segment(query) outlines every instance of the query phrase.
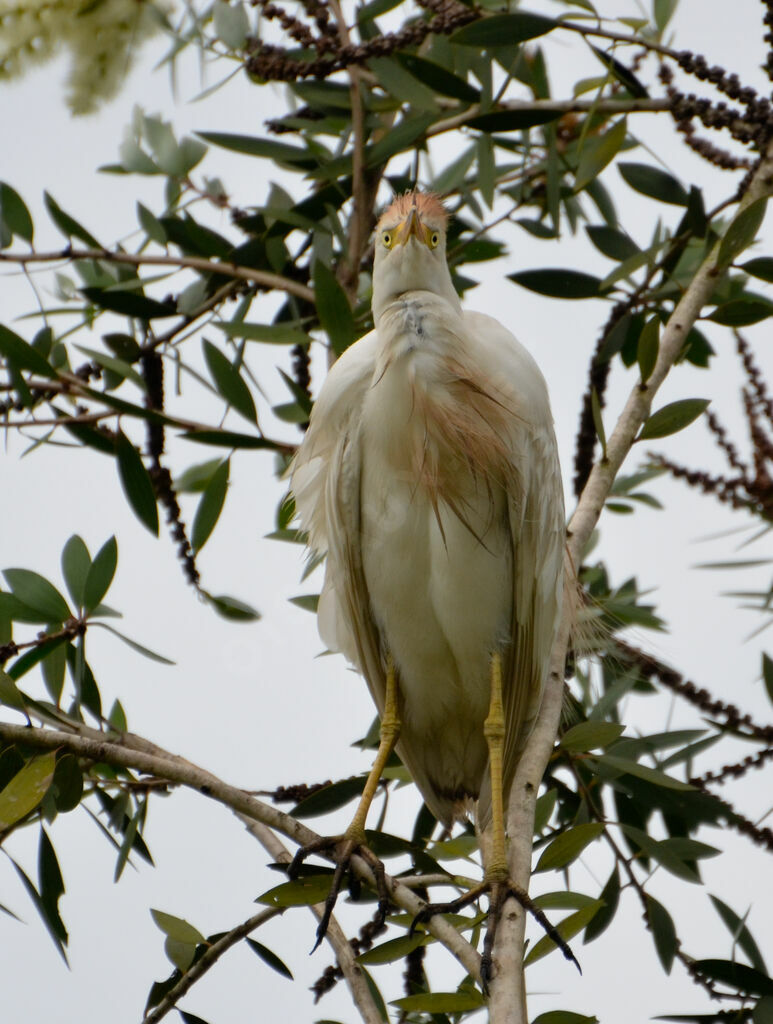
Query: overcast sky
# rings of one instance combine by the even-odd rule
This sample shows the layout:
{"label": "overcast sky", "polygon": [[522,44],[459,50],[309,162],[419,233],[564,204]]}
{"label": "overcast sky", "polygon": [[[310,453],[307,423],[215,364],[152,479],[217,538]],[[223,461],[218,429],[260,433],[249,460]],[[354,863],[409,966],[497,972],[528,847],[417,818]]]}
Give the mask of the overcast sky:
{"label": "overcast sky", "polygon": [[[120,695],[132,729],[249,789],[333,778],[366,769],[368,759],[350,747],[374,717],[365,685],[339,658],[322,658],[313,617],[286,602],[288,597],[315,588],[299,581],[303,563],[298,548],[266,540],[283,487],[274,479],[268,454],[236,453],[224,517],[199,561],[205,587],[247,600],[263,612],[261,623],[240,626],[224,623],[186,589],[170,541],[152,539],[127,510],[112,460],[87,452],[38,452],[18,461],[23,445],[11,435],[0,471],[4,513],[0,535],[0,567],[30,567],[60,582],[58,556],[69,535],[80,532],[94,553],[112,532],[119,538],[119,570],[108,602],[123,611],[125,632],[177,662],[167,669],[94,632],[88,645],[107,708]],[[251,901],[276,881],[263,852],[223,808],[182,792],[151,806],[146,836],[158,866],[128,869],[115,887],[112,852],[82,811],[60,817],[51,831],[68,887],[61,906],[70,932],[70,973],[63,966],[8,864],[0,858],[0,899],[28,923],[0,918],[2,1021],[138,1022],[149,985],[170,971],[149,907],[187,918],[205,934],[226,930],[255,912]],[[0,177],[21,192],[36,216],[36,244],[42,249],[62,242],[41,211],[43,189],[107,243],[136,229],[135,198],[159,208],[161,181],[97,175],[96,167],[113,161],[134,104],[172,118],[178,135],[195,129],[261,133],[268,94],[238,76],[223,91],[200,103],[187,102],[201,89],[195,58],[182,60],[176,100],[164,71],[151,70],[163,49],[151,44],[118,99],[92,117],[72,120],[61,101],[65,63],[62,59],[13,84],[2,84]],[[760,641],[744,642],[757,621],[720,594],[726,579],[690,566],[733,555],[730,542],[698,543],[707,534],[745,524],[674,484],[659,482],[654,489],[668,509],[603,519],[600,551],[619,583],[635,573],[670,626],[669,633],[635,638],[722,697],[769,719],[757,682]],[[482,284],[466,296],[467,305],[497,314],[533,352],[549,381],[568,495],[579,401],[589,356],[607,312],[601,303],[560,303],[515,288],[504,274],[530,266],[568,265],[605,275],[609,265],[580,237],[549,246],[513,229],[507,262],[473,268]],[[556,955],[530,969],[531,1015],[557,1006],[597,1015],[606,1024],[695,1008],[700,996],[678,966],[664,979],[632,898],[604,939],[580,951],[583,977]],[[357,1020],[342,985],[314,1010],[307,988],[332,959],[326,947],[308,958],[315,923],[306,911],[296,911],[272,922],[257,936],[286,960],[299,982],[285,982],[242,947],[230,952],[182,1004],[213,1024],[270,1021]],[[755,0],[684,0],[674,23],[678,43],[707,54],[764,91],[771,87],[760,71],[762,6]],[[672,374],[655,405],[682,397],[709,397],[735,436],[746,438],[737,395],[741,380],[728,333],[706,329],[719,354],[709,375],[684,365]],[[730,949],[702,889],[661,877],[652,884],[655,896],[672,908],[687,949],[699,957]],[[708,830],[699,837],[735,851],[730,880],[727,857],[705,863],[706,887],[742,913],[758,896],[767,861],[728,833],[713,837]],[[266,191],[259,162],[212,150],[202,170],[221,177],[239,207],[262,202]],[[633,195],[612,169],[605,179],[621,201],[625,225],[639,244],[646,243],[657,215],[674,225],[679,212]],[[569,95],[574,80],[599,68],[574,38],[546,39],[555,96]],[[704,182],[708,206],[729,194],[731,178],[703,167],[677,140],[668,142],[667,161],[675,173]],[[629,734],[695,721],[680,705],[668,723],[663,701],[630,704]],[[20,276],[1,276],[0,303],[3,323],[34,308],[34,295]],[[682,463],[706,462],[704,427],[698,425],[657,447]],[[610,868],[600,852],[573,869],[571,887],[596,895]],[[656,149],[676,137],[666,117],[643,116],[630,126]],[[272,348],[253,357],[271,401],[286,401]],[[769,906],[755,905],[749,922],[759,941],[772,948],[773,930]],[[35,873],[36,828],[8,844],[14,856]],[[170,458],[177,471],[214,453],[172,440]],[[616,370],[606,418],[608,430],[634,378]],[[415,792],[402,792],[389,831],[404,829],[418,808]],[[769,795],[746,788],[744,805],[752,816],[766,812]],[[753,336],[761,364],[772,370],[768,325]],[[437,988],[458,976],[442,954],[432,969]],[[340,905],[342,921],[351,928],[364,922],[364,912]],[[604,8],[636,15],[637,4],[619,0]],[[536,878],[535,892],[560,887],[558,878]],[[555,12],[549,0],[532,0],[528,9]],[[344,827],[351,809],[322,826]],[[394,979],[384,987],[391,999],[402,994]],[[196,417],[215,413],[203,397]]]}

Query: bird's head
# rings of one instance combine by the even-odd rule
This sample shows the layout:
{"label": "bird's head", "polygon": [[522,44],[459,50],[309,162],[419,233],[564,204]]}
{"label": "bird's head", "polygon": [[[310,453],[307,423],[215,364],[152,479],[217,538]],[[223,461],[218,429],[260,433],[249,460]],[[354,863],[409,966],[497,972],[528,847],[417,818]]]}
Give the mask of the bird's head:
{"label": "bird's head", "polygon": [[434,195],[413,191],[397,197],[382,215],[376,227],[373,285],[373,310],[376,321],[388,304],[406,292],[422,290],[439,294],[458,306],[458,299],[454,290],[446,260],[446,230],[448,215],[441,202]]}

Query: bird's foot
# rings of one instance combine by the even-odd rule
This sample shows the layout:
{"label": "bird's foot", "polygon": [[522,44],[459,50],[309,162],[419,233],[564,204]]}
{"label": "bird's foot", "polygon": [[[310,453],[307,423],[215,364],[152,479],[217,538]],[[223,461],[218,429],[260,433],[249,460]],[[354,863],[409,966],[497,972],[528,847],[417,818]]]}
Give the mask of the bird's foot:
{"label": "bird's foot", "polygon": [[507,900],[512,897],[542,926],[548,936],[558,947],[567,959],[572,961],[581,973],[581,968],[569,945],[550,922],[542,910],[536,905],[527,892],[507,878],[485,880],[456,899],[446,903],[429,903],[417,914],[412,923],[410,933],[420,924],[425,923],[438,914],[458,913],[485,894],[489,895],[489,909],[480,967],[480,981],[483,992],[487,994],[492,975],[492,954],[498,926]]}
{"label": "bird's foot", "polygon": [[375,921],[378,926],[384,923],[389,907],[389,894],[383,862],[367,847],[364,834],[346,834],[320,838],[298,850],[288,868],[289,879],[297,878],[302,864],[311,855],[316,853],[328,855],[335,863],[331,887],[325,901],[323,912],[318,924],[315,943],[311,951],[315,951],[324,939],[345,875],[349,870],[348,885],[349,893],[355,901],[359,894],[359,880],[349,869],[352,856],[358,855],[369,865],[374,874],[378,899],[378,906]]}

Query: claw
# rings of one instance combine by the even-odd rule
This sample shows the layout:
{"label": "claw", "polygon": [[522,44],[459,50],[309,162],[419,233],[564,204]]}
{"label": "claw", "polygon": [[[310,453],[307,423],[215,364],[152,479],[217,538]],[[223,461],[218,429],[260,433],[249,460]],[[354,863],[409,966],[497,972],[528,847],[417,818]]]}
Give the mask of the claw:
{"label": "claw", "polygon": [[488,919],[480,966],[480,983],[483,994],[488,995],[492,977],[493,951],[497,930],[504,905],[511,896],[529,913],[534,917],[568,960],[572,961],[582,974],[581,968],[569,945],[525,891],[510,881],[511,880],[485,882],[473,888],[455,900],[446,903],[428,904],[413,918],[408,934],[413,935],[418,925],[426,923],[437,914],[457,913],[480,898],[485,893],[489,894]]}
{"label": "claw", "polygon": [[[287,870],[288,877],[292,880],[297,877],[302,864],[311,854],[325,851],[335,862],[336,866],[332,877],[331,888],[325,900],[324,908],[316,932],[316,940],[310,953],[315,952],[325,937],[333,911],[335,907],[345,874],[349,867],[352,856],[359,855],[367,862],[373,871],[375,878],[378,901],[376,922],[379,926],[383,924],[389,909],[389,892],[383,863],[364,845],[360,841],[344,836],[323,837],[297,850]],[[350,873],[348,887],[351,898],[356,901],[360,891],[360,880]]]}

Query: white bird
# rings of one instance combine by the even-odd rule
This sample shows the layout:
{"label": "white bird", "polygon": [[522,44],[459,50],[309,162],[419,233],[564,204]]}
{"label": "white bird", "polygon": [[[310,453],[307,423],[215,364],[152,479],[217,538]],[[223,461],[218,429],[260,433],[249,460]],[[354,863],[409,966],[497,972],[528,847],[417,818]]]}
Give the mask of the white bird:
{"label": "white bird", "polygon": [[394,745],[433,814],[446,826],[474,809],[479,830],[492,825],[493,848],[484,878],[499,911],[509,889],[503,818],[518,760],[539,710],[561,603],[565,530],[561,478],[546,384],[535,362],[504,325],[489,315],[462,310],[446,260],[446,210],[435,196],[414,192],[397,197],[376,225],[373,288],[374,329],[344,352],[330,370],[313,409],[310,425],[292,468],[292,491],[311,549],[326,556],[326,573],[318,611],[319,632],[330,651],[340,651],[363,674],[382,720],[382,742],[358,812],[339,849],[339,865],[365,843],[365,817],[386,759]]}

